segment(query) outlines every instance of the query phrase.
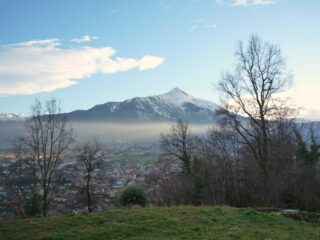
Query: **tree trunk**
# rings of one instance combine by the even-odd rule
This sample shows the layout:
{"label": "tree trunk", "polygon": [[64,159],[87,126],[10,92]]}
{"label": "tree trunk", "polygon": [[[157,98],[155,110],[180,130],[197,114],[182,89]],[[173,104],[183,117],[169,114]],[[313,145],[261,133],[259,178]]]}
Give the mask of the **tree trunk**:
{"label": "tree trunk", "polygon": [[42,206],[42,215],[45,217],[47,217],[48,203],[48,198],[47,200],[48,195],[48,191],[46,187],[44,187],[43,191]]}
{"label": "tree trunk", "polygon": [[87,204],[88,212],[91,213],[93,211],[92,206],[91,196],[90,187],[90,183],[91,177],[90,173],[88,173],[87,182],[86,188],[87,198]]}

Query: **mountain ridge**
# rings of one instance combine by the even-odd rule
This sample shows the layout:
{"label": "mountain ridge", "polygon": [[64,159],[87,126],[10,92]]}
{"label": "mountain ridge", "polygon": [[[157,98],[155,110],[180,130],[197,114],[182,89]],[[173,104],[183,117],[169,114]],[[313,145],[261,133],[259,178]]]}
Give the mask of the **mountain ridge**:
{"label": "mountain ridge", "polygon": [[190,122],[203,123],[209,123],[214,121],[214,111],[220,107],[216,103],[191,96],[185,92],[178,88],[173,88],[172,90],[164,94],[145,97],[137,97],[125,100],[121,102],[109,102],[102,104],[98,104],[87,110],[77,110],[64,114],[72,121],[91,121],[124,122],[159,122],[183,120]]}

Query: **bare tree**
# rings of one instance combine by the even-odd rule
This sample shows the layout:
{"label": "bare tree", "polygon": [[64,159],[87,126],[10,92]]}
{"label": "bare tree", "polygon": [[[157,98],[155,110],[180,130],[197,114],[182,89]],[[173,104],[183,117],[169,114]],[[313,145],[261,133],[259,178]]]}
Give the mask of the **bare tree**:
{"label": "bare tree", "polygon": [[[167,135],[162,134],[161,139],[161,154],[160,159],[165,171],[160,182],[159,187],[164,195],[167,204],[200,204],[199,198],[198,196],[201,188],[198,184],[199,182],[196,174],[195,163],[195,150],[196,152],[195,143],[196,137],[190,133],[189,124],[179,120],[176,124],[172,126],[171,130]],[[170,171],[171,167],[176,171]],[[172,182],[175,182],[175,186],[172,186]]]}
{"label": "bare tree", "polygon": [[193,139],[190,133],[189,128],[189,124],[179,120],[176,124],[172,126],[170,133],[166,135],[162,134],[161,137],[161,141],[162,157],[169,161],[175,161],[177,160],[182,162],[183,166],[183,172],[188,175],[192,175],[192,156],[194,148]]}
{"label": "bare tree", "polygon": [[24,151],[24,156],[28,160],[27,164],[32,168],[32,177],[34,182],[34,186],[39,186],[39,194],[41,198],[42,215],[47,216],[52,196],[52,192],[54,188],[55,172],[64,152],[65,152],[72,141],[72,130],[67,125],[67,120],[64,116],[60,114],[60,107],[58,103],[54,98],[45,103],[45,107],[37,99],[35,103],[32,107],[32,117],[27,123],[27,132],[25,136],[20,138],[20,146]]}
{"label": "bare tree", "polygon": [[77,159],[80,163],[80,164],[84,166],[86,174],[86,202],[88,210],[89,213],[93,211],[94,209],[94,203],[92,197],[93,186],[92,183],[94,170],[99,166],[104,157],[104,153],[101,151],[101,147],[99,143],[97,141],[93,141],[91,142],[87,142],[78,146],[77,151]]}
{"label": "bare tree", "polygon": [[21,143],[20,138],[13,144],[13,150],[15,154],[15,162],[11,164],[8,170],[4,177],[4,185],[13,196],[17,203],[17,208],[22,207],[27,215],[31,215],[36,216],[40,213],[39,196],[38,186],[33,169],[31,167],[32,159],[25,156],[25,152]]}
{"label": "bare tree", "polygon": [[[235,54],[238,61],[235,69],[233,73],[228,72],[222,76],[218,86],[224,101],[224,107],[220,112],[228,121],[239,136],[240,143],[246,145],[250,150],[262,173],[262,178],[267,192],[267,186],[270,180],[270,175],[268,169],[270,149],[270,130],[275,121],[281,119],[288,117],[292,112],[287,103],[287,99],[280,98],[278,94],[289,87],[292,79],[286,68],[285,62],[281,54],[280,48],[267,42],[263,42],[258,36],[254,35],[249,39],[246,48],[241,41]],[[243,116],[248,118],[244,120]]]}

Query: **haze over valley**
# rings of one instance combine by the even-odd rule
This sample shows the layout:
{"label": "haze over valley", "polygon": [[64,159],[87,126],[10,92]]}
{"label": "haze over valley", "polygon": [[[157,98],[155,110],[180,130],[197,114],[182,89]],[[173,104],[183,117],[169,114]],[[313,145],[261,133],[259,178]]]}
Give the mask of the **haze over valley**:
{"label": "haze over valley", "polygon": [[[78,110],[68,113],[61,114],[68,118],[68,124],[72,127],[80,141],[84,141],[92,139],[97,139],[104,143],[139,143],[158,142],[160,138],[161,133],[168,133],[173,123],[179,120],[183,120],[190,123],[194,134],[203,133],[216,122],[215,112],[219,107],[213,102],[208,101],[196,98],[177,88],[175,88],[167,93],[155,96],[147,97],[138,97],[120,102],[110,102],[103,104],[96,105],[88,110]],[[2,147],[9,147],[15,138],[25,133],[24,126],[28,120],[28,116],[21,114],[4,114],[0,116],[0,143]]]}

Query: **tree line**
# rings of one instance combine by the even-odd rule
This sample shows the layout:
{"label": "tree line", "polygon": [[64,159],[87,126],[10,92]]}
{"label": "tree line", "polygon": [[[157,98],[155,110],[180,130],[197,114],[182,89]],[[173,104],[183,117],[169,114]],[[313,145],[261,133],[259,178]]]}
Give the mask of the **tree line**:
{"label": "tree line", "polygon": [[263,41],[257,35],[252,35],[246,44],[240,42],[235,53],[236,59],[236,64],[233,70],[222,75],[217,87],[221,94],[223,105],[216,113],[217,124],[203,136],[195,136],[191,133],[189,124],[182,121],[173,126],[170,133],[162,136],[161,144],[162,150],[162,160],[168,163],[173,162],[181,164],[181,171],[174,175],[163,174],[155,181],[160,186],[159,190],[154,192],[153,200],[159,204],[185,204],[208,205],[223,204],[235,206],[254,206],[284,208],[292,208],[320,211],[319,143],[312,126],[307,127],[296,120],[297,109],[290,104],[290,99],[281,97],[281,93],[289,88],[292,81],[292,74],[287,70],[285,61],[278,46]]}

